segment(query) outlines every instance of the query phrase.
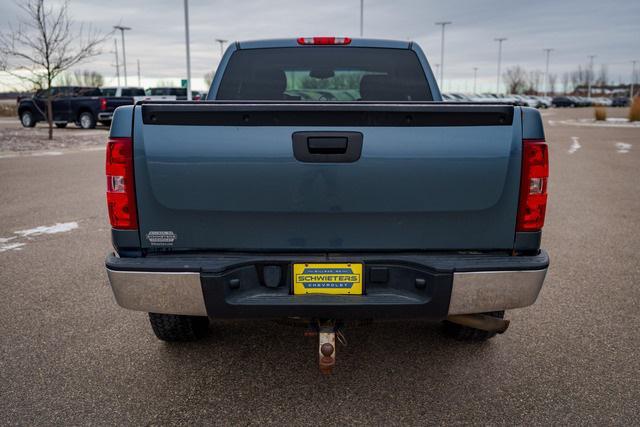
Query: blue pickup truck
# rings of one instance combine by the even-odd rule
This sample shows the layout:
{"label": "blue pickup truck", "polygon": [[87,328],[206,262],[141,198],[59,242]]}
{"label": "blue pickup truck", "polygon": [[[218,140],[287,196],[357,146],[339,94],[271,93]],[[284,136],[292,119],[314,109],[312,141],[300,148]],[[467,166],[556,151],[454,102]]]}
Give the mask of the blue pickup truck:
{"label": "blue pickup truck", "polygon": [[458,339],[484,340],[506,330],[505,310],[533,305],[542,286],[550,260],[540,247],[547,197],[548,156],[540,113],[536,109],[503,104],[444,103],[427,59],[416,43],[401,41],[320,37],[240,42],[231,45],[222,59],[205,102],[142,102],[115,110],[107,151],[107,199],[115,252],[107,255],[106,268],[115,299],[124,308],[148,312],[153,331],[161,340],[178,341],[196,339],[206,334],[210,319],[249,318],[293,318],[307,320],[310,335],[319,335],[319,366],[329,370],[335,361],[335,336],[352,319],[418,318],[444,322],[444,330]]}

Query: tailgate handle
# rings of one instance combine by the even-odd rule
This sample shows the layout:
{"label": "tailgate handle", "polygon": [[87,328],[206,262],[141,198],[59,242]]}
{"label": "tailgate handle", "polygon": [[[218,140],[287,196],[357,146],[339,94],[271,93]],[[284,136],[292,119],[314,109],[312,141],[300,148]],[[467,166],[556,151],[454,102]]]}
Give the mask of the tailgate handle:
{"label": "tailgate handle", "polygon": [[348,137],[309,137],[307,140],[308,149],[310,154],[343,154],[347,151]]}
{"label": "tailgate handle", "polygon": [[359,132],[342,132],[319,131],[315,132],[296,132],[292,134],[293,150],[294,157],[299,161],[309,163],[348,163],[358,161],[361,155],[363,142],[363,134]]}

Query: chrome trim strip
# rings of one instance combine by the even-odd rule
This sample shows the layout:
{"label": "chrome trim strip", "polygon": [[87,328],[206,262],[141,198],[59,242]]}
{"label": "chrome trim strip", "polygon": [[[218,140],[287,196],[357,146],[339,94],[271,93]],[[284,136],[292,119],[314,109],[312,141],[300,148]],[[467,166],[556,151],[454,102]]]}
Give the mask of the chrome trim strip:
{"label": "chrome trim strip", "polygon": [[509,271],[459,272],[454,274],[449,311],[449,315],[480,313],[525,307],[533,304],[536,300],[543,284],[548,269],[540,270]]}
{"label": "chrome trim strip", "polygon": [[106,269],[116,301],[121,307],[134,310],[158,313],[207,316],[200,279],[200,274],[193,272],[153,272],[119,271]]}

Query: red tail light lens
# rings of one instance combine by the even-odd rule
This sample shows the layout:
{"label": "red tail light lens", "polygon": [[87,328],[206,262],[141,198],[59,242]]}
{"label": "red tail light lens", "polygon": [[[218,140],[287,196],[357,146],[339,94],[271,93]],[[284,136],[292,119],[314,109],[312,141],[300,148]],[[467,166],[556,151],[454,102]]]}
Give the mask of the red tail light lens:
{"label": "red tail light lens", "polygon": [[103,111],[107,109],[107,102],[106,98],[100,98],[100,110],[104,110]]}
{"label": "red tail light lens", "polygon": [[549,172],[548,155],[548,146],[544,140],[523,140],[522,165],[519,206],[518,211],[516,230],[528,232],[541,230],[544,224],[545,215],[547,200],[547,181]]}
{"label": "red tail light lens", "polygon": [[305,45],[347,45],[351,43],[352,39],[348,37],[301,37],[297,39],[298,44]]}
{"label": "red tail light lens", "polygon": [[106,153],[107,201],[110,221],[113,228],[122,229],[138,229],[136,209],[134,180],[133,167],[133,148],[131,138],[112,138],[108,141]]}

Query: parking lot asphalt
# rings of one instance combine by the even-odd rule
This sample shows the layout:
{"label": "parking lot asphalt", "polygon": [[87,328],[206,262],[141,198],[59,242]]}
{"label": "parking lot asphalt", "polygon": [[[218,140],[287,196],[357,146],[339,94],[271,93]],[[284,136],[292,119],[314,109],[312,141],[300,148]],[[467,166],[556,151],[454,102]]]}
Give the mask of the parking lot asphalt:
{"label": "parking lot asphalt", "polygon": [[[466,344],[444,338],[438,325],[422,322],[383,322],[346,328],[348,346],[338,348],[338,365],[332,377],[317,372],[316,341],[303,337],[301,328],[269,321],[213,321],[211,336],[203,341],[177,345],[159,342],[152,333],[145,314],[121,309],[115,304],[104,271],[103,259],[111,248],[104,196],[104,153],[101,145],[64,146],[51,156],[39,151],[19,154],[0,152],[0,424],[11,424],[305,424],[472,424],[495,425],[538,424],[637,425],[640,413],[640,127],[593,126],[578,119],[594,117],[591,109],[558,109],[543,112],[551,163],[549,209],[542,243],[553,262],[538,302],[532,307],[508,312],[512,327],[504,334],[484,344]],[[19,130],[17,122],[2,119],[0,128],[13,128],[27,139],[31,130]],[[79,130],[57,131],[61,138]],[[620,116],[624,110],[609,110]]]}

